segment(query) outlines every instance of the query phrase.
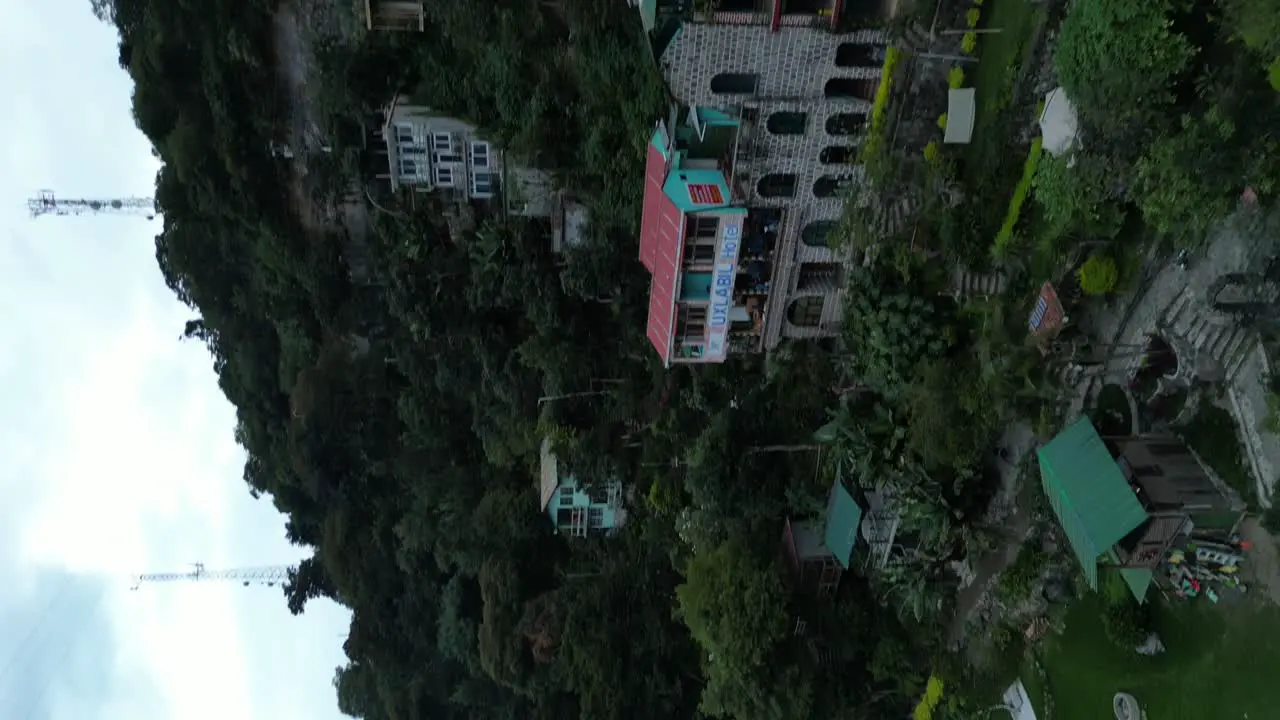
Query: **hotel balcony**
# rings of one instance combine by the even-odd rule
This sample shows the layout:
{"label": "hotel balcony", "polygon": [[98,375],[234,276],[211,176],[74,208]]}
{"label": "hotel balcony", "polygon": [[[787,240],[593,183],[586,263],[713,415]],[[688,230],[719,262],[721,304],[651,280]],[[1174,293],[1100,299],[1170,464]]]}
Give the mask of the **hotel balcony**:
{"label": "hotel balcony", "polygon": [[752,192],[750,173],[753,164],[763,158],[763,148],[754,142],[757,131],[757,111],[753,108],[726,110],[707,108],[690,108],[686,117],[687,135],[679,138],[675,147],[684,153],[684,167],[691,169],[720,169],[730,190],[732,204],[743,205],[750,200]]}

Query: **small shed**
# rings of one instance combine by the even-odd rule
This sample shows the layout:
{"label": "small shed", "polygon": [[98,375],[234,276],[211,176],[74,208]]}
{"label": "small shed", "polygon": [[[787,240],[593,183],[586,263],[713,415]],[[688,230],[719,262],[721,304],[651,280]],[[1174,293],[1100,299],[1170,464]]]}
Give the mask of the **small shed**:
{"label": "small shed", "polygon": [[828,502],[824,535],[824,544],[844,569],[849,569],[853,550],[857,542],[858,530],[864,512],[841,481],[837,480],[833,487]]}
{"label": "small shed", "polygon": [[975,125],[976,107],[976,88],[961,88],[959,89],[950,89],[948,93],[948,107],[944,137],[944,144],[967,144],[971,141]]}
{"label": "small shed", "polygon": [[1145,523],[1149,517],[1104,442],[1088,418],[1082,416],[1037,451],[1043,489],[1091,588],[1098,589],[1098,561],[1125,537]]}
{"label": "small shed", "polygon": [[824,517],[797,521],[787,518],[784,528],[783,544],[788,566],[797,587],[823,595],[835,592],[844,571],[849,569],[863,511],[838,478],[832,487]]}

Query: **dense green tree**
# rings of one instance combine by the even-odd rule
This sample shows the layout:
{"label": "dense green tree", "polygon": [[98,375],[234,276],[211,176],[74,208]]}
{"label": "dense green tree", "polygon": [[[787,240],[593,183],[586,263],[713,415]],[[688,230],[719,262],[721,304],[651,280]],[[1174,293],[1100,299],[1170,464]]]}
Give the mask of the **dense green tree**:
{"label": "dense green tree", "polygon": [[920,361],[944,356],[957,341],[953,309],[949,300],[930,290],[927,280],[914,268],[904,275],[881,260],[869,265],[851,269],[848,277],[843,339],[851,350],[846,364],[851,380],[895,402],[904,395],[918,372]]}
{"label": "dense green tree", "polygon": [[1166,113],[1175,102],[1176,86],[1190,67],[1196,49],[1187,38],[1172,28],[1174,4],[1168,0],[1082,0],[1073,4],[1062,24],[1054,59],[1063,88],[1086,123],[1111,135],[1131,139],[1145,136],[1166,126]]}
{"label": "dense green tree", "polygon": [[788,633],[789,607],[780,564],[766,561],[743,538],[735,535],[715,549],[696,554],[687,565],[685,582],[675,590],[681,615],[694,639],[706,655],[704,663],[707,682],[702,701],[702,710],[715,717],[797,719],[807,717],[812,694],[796,667],[779,673],[771,664]]}

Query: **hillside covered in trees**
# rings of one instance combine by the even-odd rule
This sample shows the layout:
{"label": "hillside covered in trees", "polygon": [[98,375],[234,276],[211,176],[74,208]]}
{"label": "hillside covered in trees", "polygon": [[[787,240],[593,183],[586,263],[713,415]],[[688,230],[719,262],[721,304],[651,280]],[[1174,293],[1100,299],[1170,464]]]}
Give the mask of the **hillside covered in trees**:
{"label": "hillside covered in trees", "polygon": [[[635,259],[645,134],[667,103],[636,19],[623,3],[439,0],[424,36],[316,34],[313,79],[322,127],[342,128],[398,91],[427,95],[438,109],[469,119],[504,146],[549,168],[594,210],[591,243],[558,262],[537,228],[516,218],[488,217],[474,233],[453,237],[433,204],[373,216],[367,277],[353,282],[346,236],[339,225],[316,227],[290,193],[298,167],[271,154],[271,142],[287,135],[297,100],[283,88],[278,24],[284,7],[275,0],[95,0],[95,11],[120,28],[120,63],[135,80],[134,115],[162,159],[155,196],[164,218],[155,253],[170,289],[193,311],[184,335],[209,347],[222,390],[239,411],[236,438],[248,452],[243,481],[287,515],[288,538],[315,551],[292,575],[284,599],[296,614],[314,597],[330,597],[353,609],[345,666],[336,673],[337,704],[345,713],[374,720],[426,718],[690,718],[702,713],[748,718],[902,716],[917,697],[929,657],[852,576],[824,622],[842,631],[821,651],[790,636],[794,601],[784,589],[778,545],[783,514],[819,504],[826,487],[809,444],[813,430],[825,422],[837,379],[829,351],[815,346],[692,372],[662,369],[643,336],[647,280]],[[545,436],[580,477],[622,477],[633,505],[633,522],[615,538],[569,543],[554,534],[536,502],[538,447]],[[340,139],[331,159],[318,161],[309,180],[335,196],[353,179]],[[545,398],[601,388],[601,394],[544,402]],[[349,2],[330,11],[355,13]]]}

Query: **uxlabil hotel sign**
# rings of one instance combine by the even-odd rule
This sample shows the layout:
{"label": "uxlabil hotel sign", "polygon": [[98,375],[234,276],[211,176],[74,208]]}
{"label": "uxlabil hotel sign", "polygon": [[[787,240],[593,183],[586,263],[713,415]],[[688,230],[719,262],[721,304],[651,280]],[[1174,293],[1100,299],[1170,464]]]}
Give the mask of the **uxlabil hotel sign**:
{"label": "uxlabil hotel sign", "polygon": [[731,323],[730,313],[733,307],[733,291],[741,242],[742,224],[741,218],[726,216],[721,218],[721,231],[718,251],[712,282],[711,300],[708,317],[708,332],[705,358],[709,360],[721,360],[726,357],[728,348],[728,334]]}

